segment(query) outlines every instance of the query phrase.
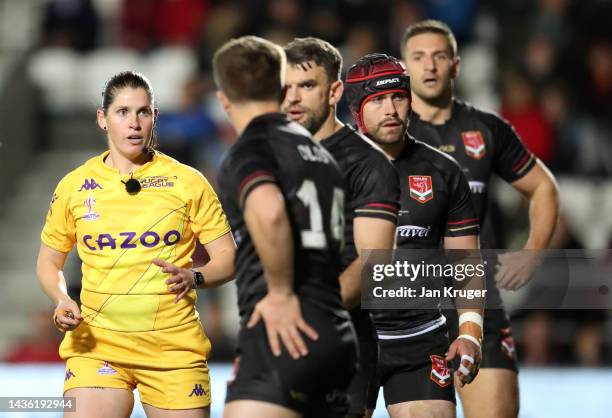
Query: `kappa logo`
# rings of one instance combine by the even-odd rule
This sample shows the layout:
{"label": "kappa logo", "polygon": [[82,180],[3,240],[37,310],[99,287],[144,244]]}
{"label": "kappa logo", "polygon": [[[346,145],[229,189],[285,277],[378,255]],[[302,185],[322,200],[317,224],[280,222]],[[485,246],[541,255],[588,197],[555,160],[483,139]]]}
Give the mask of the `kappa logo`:
{"label": "kappa logo", "polygon": [[83,217],[83,219],[89,220],[94,221],[92,220],[96,220],[99,218],[99,214],[94,211],[94,206],[95,208],[96,201],[92,194],[90,194],[86,200],[84,202],[85,207],[87,208],[87,212]]}
{"label": "kappa logo", "polygon": [[504,328],[500,330],[502,338],[501,343],[501,347],[503,352],[512,360],[516,360],[516,350],[515,345],[512,334],[510,328]]}
{"label": "kappa logo", "polygon": [[402,237],[417,238],[425,238],[430,236],[431,230],[431,226],[427,227],[418,226],[414,225],[405,225],[396,227],[396,232],[398,236]]}
{"label": "kappa logo", "polygon": [[436,355],[429,355],[432,363],[432,369],[430,375],[431,380],[433,381],[441,387],[445,387],[452,383],[451,373],[447,366],[447,363],[444,357]]}
{"label": "kappa logo", "polygon": [[189,397],[196,396],[201,397],[205,395],[206,393],[207,392],[203,389],[202,384],[195,384],[194,388],[193,388],[191,393],[189,396]]}
{"label": "kappa logo", "polygon": [[65,374],[65,381],[68,381],[70,378],[75,377],[76,377],[74,373],[69,369],[68,369]]}
{"label": "kappa logo", "polygon": [[90,179],[85,179],[83,184],[79,190],[77,191],[83,191],[83,190],[87,191],[97,189],[95,188],[103,189],[103,187],[95,181],[96,180],[92,178]]}
{"label": "kappa logo", "polygon": [[400,79],[396,77],[395,78],[391,78],[379,80],[376,82],[375,87],[378,87],[386,85],[392,83],[399,83],[400,81]]}
{"label": "kappa logo", "polygon": [[409,183],[410,197],[419,202],[423,204],[433,199],[434,196],[433,191],[432,178],[430,176],[411,175],[409,178]]}
{"label": "kappa logo", "polygon": [[485,156],[486,154],[485,142],[480,131],[467,131],[461,133],[465,149],[467,155],[475,159],[479,160]]}

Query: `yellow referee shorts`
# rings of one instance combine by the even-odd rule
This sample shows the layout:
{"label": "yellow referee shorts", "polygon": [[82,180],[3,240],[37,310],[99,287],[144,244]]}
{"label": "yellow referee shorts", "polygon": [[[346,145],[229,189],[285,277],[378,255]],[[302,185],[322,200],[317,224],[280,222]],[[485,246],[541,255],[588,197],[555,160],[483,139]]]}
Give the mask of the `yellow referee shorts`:
{"label": "yellow referee shorts", "polygon": [[210,342],[204,333],[199,320],[176,327],[163,330],[143,332],[119,332],[89,326],[83,322],[75,331],[67,333],[60,349],[60,355],[67,361],[64,382],[64,393],[72,388],[93,387],[121,388],[132,391],[137,387],[141,402],[163,409],[186,409],[209,407],[211,401],[209,371],[206,359],[210,350]]}

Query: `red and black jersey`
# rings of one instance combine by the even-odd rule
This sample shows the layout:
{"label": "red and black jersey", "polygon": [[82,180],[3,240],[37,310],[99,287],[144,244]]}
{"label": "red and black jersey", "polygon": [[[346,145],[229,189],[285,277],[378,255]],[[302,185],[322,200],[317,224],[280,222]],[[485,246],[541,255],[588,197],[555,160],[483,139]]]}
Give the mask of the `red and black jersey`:
{"label": "red and black jersey", "polygon": [[472,202],[469,185],[459,165],[452,158],[428,145],[407,136],[403,152],[393,161],[400,178],[401,202],[397,230],[397,249],[434,249],[443,247],[443,237],[453,237],[479,234],[479,221]]}
{"label": "red and black jersey", "polygon": [[[479,235],[479,221],[474,208],[468,183],[459,165],[452,158],[428,145],[407,136],[402,152],[393,162],[400,179],[400,208],[396,233],[397,249],[439,249],[443,247],[443,238],[448,237]],[[403,310],[382,310],[374,311],[375,325],[379,336],[390,331],[402,331],[417,328],[440,317],[439,309],[405,309]]]}
{"label": "red and black jersey", "polygon": [[536,162],[536,158],[525,146],[512,126],[497,115],[479,110],[458,100],[454,100],[451,117],[446,123],[437,125],[422,121],[416,113],[412,111],[408,131],[414,137],[452,156],[463,169],[469,182],[477,215],[481,221],[481,248],[499,248],[498,243],[487,223],[487,185],[494,172],[507,182],[511,183],[519,179],[529,172]]}
{"label": "red and black jersey", "polygon": [[237,246],[236,265],[236,282],[238,289],[238,302],[241,318],[247,319],[254,306],[267,293],[267,286],[262,267],[244,220],[244,204],[249,193],[262,184],[274,183],[282,192],[294,239],[294,288],[298,295],[331,310],[342,309],[338,279],[341,269],[341,250],[344,233],[344,219],[345,186],[344,179],[333,157],[321,146],[316,143],[306,129],[288,119],[280,113],[270,113],[253,119],[229,151],[222,164],[219,174],[219,195],[232,229]]}
{"label": "red and black jersey", "polygon": [[[400,192],[397,172],[382,150],[368,139],[360,134],[352,127],[346,126],[331,136],[320,142],[332,155],[337,162],[345,178],[347,186],[347,196],[345,216],[346,223],[345,230],[345,246],[342,255],[342,266],[344,270],[357,258],[357,254],[353,232],[353,220],[358,217],[368,217],[384,219],[396,224],[399,205],[399,198]],[[374,336],[373,324],[367,311],[356,308],[350,312],[358,335],[365,337]]]}
{"label": "red and black jersey", "polygon": [[337,162],[345,178],[347,187],[345,218],[345,245],[342,257],[343,268],[347,267],[356,259],[357,255],[353,234],[353,219],[357,217],[367,217],[384,219],[396,224],[399,205],[399,197],[400,193],[397,172],[382,150],[378,149],[376,145],[349,126],[345,127],[319,143],[327,149]]}
{"label": "red and black jersey", "polygon": [[[443,124],[435,125],[421,120],[418,114],[412,112],[408,131],[420,140],[452,156],[462,167],[470,184],[475,208],[481,223],[480,246],[484,249],[496,249],[500,247],[491,219],[487,216],[488,200],[488,182],[494,173],[509,183],[517,181],[532,169],[536,163],[536,158],[525,146],[512,126],[497,115],[479,110],[468,104],[454,99],[451,118]],[[487,306],[496,307],[503,306],[500,294],[493,280],[493,274],[487,274]]]}

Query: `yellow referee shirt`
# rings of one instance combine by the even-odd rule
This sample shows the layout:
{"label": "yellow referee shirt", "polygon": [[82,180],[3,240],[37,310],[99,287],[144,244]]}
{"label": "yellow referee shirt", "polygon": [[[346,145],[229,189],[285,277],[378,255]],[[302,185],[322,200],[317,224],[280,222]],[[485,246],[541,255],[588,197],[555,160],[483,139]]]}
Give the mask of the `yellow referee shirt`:
{"label": "yellow referee shirt", "polygon": [[104,164],[107,151],[66,175],[59,183],[54,193],[41,237],[43,244],[67,254],[75,243],[82,263],[82,316],[89,325],[116,331],[148,331],[166,329],[184,324],[199,318],[195,306],[195,290],[175,304],[175,295],[168,292],[165,280],[169,277],[151,262],[155,258],[159,258],[184,268],[190,268],[196,236],[203,245],[214,240],[231,230],[215,192],[201,173],[159,152],[155,152],[151,161],[134,171],[132,177],[140,182],[142,189],[137,194],[129,195],[123,182],[131,178]]}

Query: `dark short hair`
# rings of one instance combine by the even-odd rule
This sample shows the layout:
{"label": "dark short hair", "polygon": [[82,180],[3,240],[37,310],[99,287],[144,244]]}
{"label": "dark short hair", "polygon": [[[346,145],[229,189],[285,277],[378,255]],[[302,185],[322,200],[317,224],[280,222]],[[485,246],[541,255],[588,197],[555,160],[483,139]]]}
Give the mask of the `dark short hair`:
{"label": "dark short hair", "polygon": [[418,35],[426,33],[433,33],[442,35],[447,37],[451,51],[452,57],[456,57],[458,53],[458,48],[456,39],[452,31],[448,25],[438,20],[428,19],[416,23],[409,26],[404,33],[400,45],[400,49],[403,59],[406,59],[405,54],[405,48],[409,39]]}
{"label": "dark short hair", "polygon": [[143,88],[146,92],[153,104],[154,98],[153,90],[149,81],[143,74],[132,71],[123,71],[112,76],[106,83],[102,95],[102,110],[106,113],[113,102],[118,91],[124,88],[128,87],[136,89],[139,88]]}
{"label": "dark short hair", "polygon": [[265,39],[254,36],[244,36],[227,42],[216,51],[213,58],[213,76],[217,87],[225,93],[230,100],[238,102],[253,101],[281,101],[284,86],[285,54],[281,47]]}
{"label": "dark short hair", "polygon": [[329,81],[336,81],[340,79],[340,74],[342,66],[342,57],[338,50],[328,42],[314,37],[308,37],[304,38],[297,38],[287,44],[284,48],[287,55],[288,64],[295,65],[303,64],[312,61],[316,64],[323,67],[327,75]]}

